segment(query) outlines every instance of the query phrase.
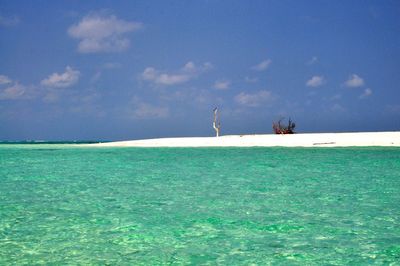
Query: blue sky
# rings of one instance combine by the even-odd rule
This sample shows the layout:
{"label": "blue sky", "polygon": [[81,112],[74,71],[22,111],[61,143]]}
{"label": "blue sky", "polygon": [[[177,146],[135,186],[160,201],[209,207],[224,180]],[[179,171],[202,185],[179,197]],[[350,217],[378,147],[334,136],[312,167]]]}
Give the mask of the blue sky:
{"label": "blue sky", "polygon": [[212,125],[212,109],[218,105],[221,116],[221,134],[271,133],[271,121],[290,116],[296,123],[298,132],[331,132],[400,130],[400,1],[392,1],[190,1],[0,1],[0,140],[44,139],[49,140],[130,139],[177,136],[214,136]]}

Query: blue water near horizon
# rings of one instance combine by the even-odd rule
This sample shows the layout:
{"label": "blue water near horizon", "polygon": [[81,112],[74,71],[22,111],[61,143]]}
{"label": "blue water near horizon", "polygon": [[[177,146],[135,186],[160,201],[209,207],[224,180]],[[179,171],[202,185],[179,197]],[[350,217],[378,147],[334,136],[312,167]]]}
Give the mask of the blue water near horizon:
{"label": "blue water near horizon", "polygon": [[0,265],[42,264],[183,265],[363,265],[367,264],[386,265],[398,265],[400,260],[400,148],[367,147],[357,148],[88,148],[65,144],[2,144],[0,148]]}
{"label": "blue water near horizon", "polygon": [[35,145],[46,144],[86,144],[97,143],[110,142],[112,141],[106,140],[62,140],[58,141],[46,140],[14,140],[6,141],[2,140],[4,141],[0,141],[0,145],[9,144],[31,144]]}

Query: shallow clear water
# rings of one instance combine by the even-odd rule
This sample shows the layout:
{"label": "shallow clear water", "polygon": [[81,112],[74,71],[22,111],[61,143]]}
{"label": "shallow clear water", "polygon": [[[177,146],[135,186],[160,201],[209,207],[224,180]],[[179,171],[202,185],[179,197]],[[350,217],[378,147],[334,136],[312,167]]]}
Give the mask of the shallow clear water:
{"label": "shallow clear water", "polygon": [[400,148],[197,148],[72,148],[68,145],[0,145],[0,264],[69,264],[182,265],[190,264],[231,265],[267,264],[296,265],[324,265],[400,264]]}

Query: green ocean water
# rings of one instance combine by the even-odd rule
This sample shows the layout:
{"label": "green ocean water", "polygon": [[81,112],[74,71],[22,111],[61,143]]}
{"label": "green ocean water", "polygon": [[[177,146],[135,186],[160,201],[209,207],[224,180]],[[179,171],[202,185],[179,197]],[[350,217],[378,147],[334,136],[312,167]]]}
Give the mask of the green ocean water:
{"label": "green ocean water", "polygon": [[363,148],[76,148],[72,145],[40,144],[34,145],[2,144],[0,148],[0,265],[76,264],[87,265],[325,265],[400,265],[400,149],[371,147]]}

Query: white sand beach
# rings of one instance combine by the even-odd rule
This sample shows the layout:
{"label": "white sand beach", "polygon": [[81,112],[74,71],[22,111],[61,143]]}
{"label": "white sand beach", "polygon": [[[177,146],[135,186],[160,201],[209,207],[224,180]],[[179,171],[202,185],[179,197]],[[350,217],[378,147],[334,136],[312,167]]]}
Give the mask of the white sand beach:
{"label": "white sand beach", "polygon": [[137,140],[110,142],[106,143],[87,144],[86,146],[97,147],[272,147],[276,146],[285,147],[339,147],[362,146],[385,146],[400,147],[400,132],[370,132],[348,133],[309,133],[286,135],[265,134],[255,135],[231,135],[216,137],[194,137],[164,138]]}

